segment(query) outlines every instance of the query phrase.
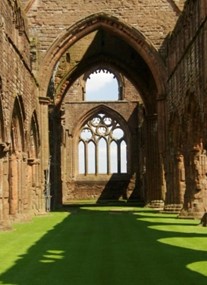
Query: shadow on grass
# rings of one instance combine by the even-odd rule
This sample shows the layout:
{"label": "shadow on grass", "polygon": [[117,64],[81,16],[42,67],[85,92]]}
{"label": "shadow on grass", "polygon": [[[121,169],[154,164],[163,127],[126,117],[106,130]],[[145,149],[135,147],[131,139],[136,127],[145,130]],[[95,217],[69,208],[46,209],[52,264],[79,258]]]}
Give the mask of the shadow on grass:
{"label": "shadow on grass", "polygon": [[[177,219],[173,217],[159,216],[154,213],[141,210],[133,211],[126,207],[82,207],[68,208],[69,216],[64,219],[61,223],[57,224],[29,249],[25,255],[21,256],[10,269],[0,275],[0,284],[35,285],[51,284],[66,285],[64,284],[79,285],[133,285],[137,284],[146,285],[162,285],[166,284],[171,285],[183,284],[194,285],[192,284],[206,285],[207,277],[199,273],[188,269],[187,265],[202,261],[207,262],[207,251],[198,249],[195,250],[173,244],[170,244],[169,240],[178,238],[182,241],[192,238],[207,238],[207,231],[199,229],[194,225],[189,225],[182,221],[181,224],[177,223]],[[191,227],[188,233],[170,228],[175,225],[183,227]],[[166,218],[171,219],[172,225],[165,222]],[[167,231],[158,228],[160,226],[166,226]]]}

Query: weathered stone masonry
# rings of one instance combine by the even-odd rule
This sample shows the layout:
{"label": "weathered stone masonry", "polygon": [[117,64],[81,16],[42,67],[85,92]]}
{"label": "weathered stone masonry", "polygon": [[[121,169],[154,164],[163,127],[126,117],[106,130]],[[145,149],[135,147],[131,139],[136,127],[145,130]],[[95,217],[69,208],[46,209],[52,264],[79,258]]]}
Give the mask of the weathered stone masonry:
{"label": "weathered stone masonry", "polygon": [[178,204],[185,204],[181,215],[200,215],[206,208],[206,193],[207,180],[206,173],[207,169],[206,154],[206,66],[206,45],[207,41],[206,34],[207,5],[206,1],[187,1],[183,14],[179,19],[169,41],[168,70],[169,74],[168,85],[168,98],[167,102],[168,110],[168,128],[169,132],[168,141],[168,153],[169,161],[167,175],[171,179],[168,184],[168,190],[166,202],[171,203],[176,200]]}
{"label": "weathered stone masonry", "polygon": [[[206,118],[207,64],[207,34],[206,30],[207,6],[206,1],[183,0],[109,1],[61,0],[1,0],[0,5],[0,222],[3,226],[12,219],[23,218],[50,209],[50,197],[53,206],[79,199],[133,199],[138,202],[160,207],[163,203],[166,211],[180,211],[181,216],[200,217],[207,208]],[[128,160],[127,175],[114,175],[80,176],[77,170],[77,148],[79,131],[89,118],[98,113],[104,112],[126,125]],[[105,70],[113,73],[119,79],[120,100],[112,102],[86,102],[84,98],[85,83],[91,72]],[[47,176],[50,170],[50,182]]]}
{"label": "weathered stone masonry", "polygon": [[[38,88],[35,77],[33,76],[30,64],[30,46],[26,20],[23,16],[18,1],[1,1],[0,6],[0,67],[0,78],[1,134],[0,141],[1,145],[0,152],[0,169],[1,177],[0,181],[1,185],[0,196],[0,219],[3,223],[11,218],[26,217],[33,213],[43,211],[44,207],[42,203],[41,175],[40,171],[39,158],[40,152],[38,118],[39,114],[38,107],[37,94]],[[35,152],[31,149],[35,148]]]}

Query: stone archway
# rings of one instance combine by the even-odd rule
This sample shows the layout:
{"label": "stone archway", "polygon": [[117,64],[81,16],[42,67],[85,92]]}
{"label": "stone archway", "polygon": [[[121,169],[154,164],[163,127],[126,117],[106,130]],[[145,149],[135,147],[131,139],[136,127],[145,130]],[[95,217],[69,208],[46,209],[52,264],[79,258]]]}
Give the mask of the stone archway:
{"label": "stone archway", "polygon": [[[142,34],[117,20],[102,13],[87,18],[73,26],[57,39],[48,51],[43,61],[40,75],[44,73],[44,82],[40,77],[41,86],[40,90],[42,98],[47,94],[49,100],[55,105],[50,108],[52,116],[57,118],[56,123],[60,125],[61,119],[61,105],[66,94],[75,81],[96,66],[102,68],[107,66],[124,75],[129,82],[133,85],[144,101],[146,113],[146,135],[145,140],[151,142],[150,147],[146,142],[146,151],[147,171],[146,175],[148,192],[146,202],[163,199],[161,186],[162,180],[162,173],[160,161],[165,145],[165,124],[163,118],[165,115],[165,92],[166,72],[165,67],[157,52],[149,42],[144,38]],[[76,59],[77,54],[73,52],[81,46],[87,46]],[[125,53],[125,57],[114,49],[115,46],[121,46]],[[58,93],[58,100],[54,99]],[[45,127],[44,121],[42,124]],[[59,173],[59,176],[63,175]]]}
{"label": "stone archway", "polygon": [[[79,199],[81,200],[88,199],[100,201],[105,200],[109,200],[128,199],[134,190],[131,185],[134,184],[133,175],[136,170],[133,167],[131,160],[136,159],[136,155],[131,153],[133,143],[131,136],[131,130],[128,129],[128,125],[123,116],[112,109],[114,103],[111,107],[101,104],[91,108],[88,103],[85,103],[83,114],[74,116],[74,111],[66,109],[65,118],[65,130],[70,124],[71,130],[69,131],[63,130],[63,136],[65,140],[61,146],[61,162],[63,193],[63,203],[67,203]],[[84,141],[86,147],[86,151],[84,155],[85,160],[84,167],[84,173],[79,171],[78,162],[80,156],[79,143]],[[126,150],[127,170],[121,167],[121,156],[121,145],[124,140],[126,143]],[[92,137],[88,140],[80,139],[80,133],[87,128],[90,129]],[[113,138],[113,131],[118,129],[123,130],[121,137],[119,139]],[[117,156],[111,153],[115,140],[117,145]],[[101,145],[99,144],[101,140],[105,140],[105,154]],[[103,165],[104,160],[106,164],[104,172],[98,167]],[[116,164],[112,157],[117,158],[117,169],[111,167]],[[104,128],[105,133],[99,133],[99,128]],[[71,115],[75,119],[69,120]],[[90,161],[95,164],[92,167]],[[93,145],[93,150],[91,151],[91,145]]]}
{"label": "stone archway", "polygon": [[28,202],[24,200],[24,197],[27,196],[25,186],[26,188],[26,165],[25,144],[24,124],[25,118],[25,113],[22,98],[18,96],[15,99],[12,116],[11,127],[11,148],[9,160],[9,185],[10,187],[9,192],[9,196],[10,204],[9,202],[10,211],[10,215],[16,217],[24,212]]}
{"label": "stone archway", "polygon": [[68,49],[68,48],[93,31],[103,28],[114,33],[118,37],[122,38],[126,42],[142,57],[151,71],[153,77],[155,81],[157,90],[156,99],[162,98],[166,93],[166,80],[167,76],[166,72],[166,68],[161,58],[156,50],[150,42],[137,30],[123,23],[116,18],[110,16],[104,13],[99,13],[90,16],[80,21],[72,26],[65,32],[57,38],[51,47],[50,47],[45,56],[40,67],[39,80],[41,88],[40,92],[41,92],[40,96],[46,96],[49,83],[52,73],[58,61],[61,57]]}
{"label": "stone archway", "polygon": [[36,112],[34,111],[32,115],[30,127],[29,141],[28,156],[28,162],[27,187],[29,189],[28,194],[28,199],[32,212],[37,213],[41,211],[41,210],[45,208],[45,206],[41,205],[44,203],[44,199],[43,194],[41,190],[41,186],[40,181],[41,181],[40,170],[40,140],[39,129]]}

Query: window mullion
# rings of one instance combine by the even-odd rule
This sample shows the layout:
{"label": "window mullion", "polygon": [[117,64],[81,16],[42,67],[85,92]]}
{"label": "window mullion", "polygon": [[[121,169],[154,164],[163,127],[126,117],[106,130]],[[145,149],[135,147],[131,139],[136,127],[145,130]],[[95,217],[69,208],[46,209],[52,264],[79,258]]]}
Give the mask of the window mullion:
{"label": "window mullion", "polygon": [[95,175],[99,174],[98,173],[98,145],[99,144],[95,143]]}
{"label": "window mullion", "polygon": [[110,174],[110,145],[108,140],[107,143],[107,174]]}
{"label": "window mullion", "polygon": [[88,173],[88,143],[85,143],[85,175],[89,174]]}
{"label": "window mullion", "polygon": [[117,142],[117,151],[118,165],[118,172],[120,175],[121,171],[121,149],[120,144],[121,143]]}
{"label": "window mullion", "polygon": [[96,147],[96,163],[97,161],[96,166],[96,174],[100,173],[99,172],[99,154],[98,156],[99,150],[99,144],[97,140]]}
{"label": "window mullion", "polygon": [[[84,160],[81,167],[82,171],[85,175],[92,173],[96,175],[101,174],[122,173],[127,171],[126,167],[124,166],[127,161],[127,150],[125,149],[127,145],[125,141],[125,148],[122,145],[121,140],[123,143],[124,132],[121,126],[116,120],[109,117],[103,113],[99,113],[87,122],[82,128],[80,136],[84,144]],[[93,141],[93,149],[91,144]]]}

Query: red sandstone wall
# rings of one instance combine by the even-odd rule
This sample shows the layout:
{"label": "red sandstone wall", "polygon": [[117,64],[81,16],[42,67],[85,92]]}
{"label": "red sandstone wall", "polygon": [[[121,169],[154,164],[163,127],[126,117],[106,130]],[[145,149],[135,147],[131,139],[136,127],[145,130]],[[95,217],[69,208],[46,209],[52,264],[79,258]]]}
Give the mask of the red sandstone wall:
{"label": "red sandstone wall", "polygon": [[[168,203],[176,198],[178,203],[184,199],[184,209],[183,213],[188,212],[187,215],[196,215],[198,216],[202,214],[207,205],[207,181],[206,177],[207,167],[206,149],[207,145],[206,118],[207,113],[206,109],[207,65],[207,4],[205,0],[197,1],[191,1],[186,2],[184,11],[177,24],[169,40],[168,69],[169,72],[167,106],[168,110],[168,136],[167,140],[168,144],[168,156],[169,160],[167,170],[167,180],[168,188],[167,197]],[[185,178],[180,174],[185,172]],[[183,190],[186,186],[185,197]],[[182,169],[179,168],[182,163]]]}
{"label": "red sandstone wall", "polygon": [[[1,0],[0,4],[0,75],[1,83],[0,98],[3,111],[3,122],[4,138],[0,138],[0,144],[2,142],[0,162],[0,220],[6,221],[12,213],[11,205],[12,195],[14,200],[15,194],[11,194],[11,185],[17,183],[22,194],[18,193],[18,201],[14,202],[16,208],[19,202],[19,208],[15,210],[15,217],[23,214],[28,215],[32,212],[31,205],[31,191],[29,179],[30,180],[27,162],[29,146],[31,120],[32,114],[36,109],[37,117],[39,114],[38,109],[37,86],[36,81],[32,73],[30,62],[30,46],[26,19],[23,17],[23,13],[19,8],[19,1]],[[22,113],[23,118],[25,114],[25,120],[23,124],[23,136],[22,140],[25,141],[24,153],[18,153],[15,160],[11,153],[12,140],[11,135],[11,124],[14,107],[14,103],[17,96],[21,97],[23,106]],[[19,178],[14,182],[14,169],[12,175],[11,168],[15,165]],[[8,148],[4,148],[5,144]]]}
{"label": "red sandstone wall", "polygon": [[168,33],[171,32],[176,22],[180,10],[183,6],[184,0],[174,1],[153,0],[137,1],[132,0],[124,1],[112,0],[99,1],[95,0],[91,1],[81,0],[77,1],[73,0],[70,1],[66,0],[56,1],[58,0],[44,0],[40,1],[36,0],[31,7],[27,14],[30,28],[30,36],[36,38],[38,43],[39,60],[41,60],[45,53],[57,37],[77,22],[95,13],[103,12],[111,16],[117,17],[120,20],[140,31],[159,50],[162,50],[162,46]]}
{"label": "red sandstone wall", "polygon": [[[62,109],[61,115],[63,128],[62,127],[61,161],[62,183],[62,196],[63,203],[68,203],[75,200],[97,200],[95,201],[109,200],[130,199],[134,194],[136,190],[135,183],[135,173],[137,173],[138,163],[138,146],[140,139],[137,132],[139,103],[142,103],[140,96],[134,86],[124,77],[122,77],[122,96],[121,100],[108,102],[88,102],[83,100],[83,87],[85,83],[84,79],[85,75],[83,75],[72,85],[64,99],[61,109]],[[130,154],[128,158],[129,173],[125,175],[112,174],[108,175],[79,175],[77,167],[78,154],[77,143],[79,136],[79,130],[89,114],[101,105],[105,107],[107,111],[112,113],[115,112],[125,120],[129,129],[128,138],[130,138],[128,144],[128,149]],[[58,73],[61,73],[62,68],[60,66]],[[66,66],[64,62],[62,66]]]}
{"label": "red sandstone wall", "polygon": [[30,47],[27,28],[26,30],[26,22],[22,17],[21,24],[14,20],[21,15],[15,15],[15,9],[10,2],[11,1],[2,0],[0,4],[0,9],[1,13],[0,18],[1,23],[0,32],[0,67],[1,65],[0,74],[2,81],[2,90],[3,94],[2,103],[4,111],[4,116],[5,124],[7,127],[7,135],[9,136],[10,132],[9,130],[11,115],[15,96],[22,96],[26,114],[27,123],[26,128],[29,128],[31,113],[37,106],[37,86],[35,82],[35,79],[32,74],[30,63]]}

